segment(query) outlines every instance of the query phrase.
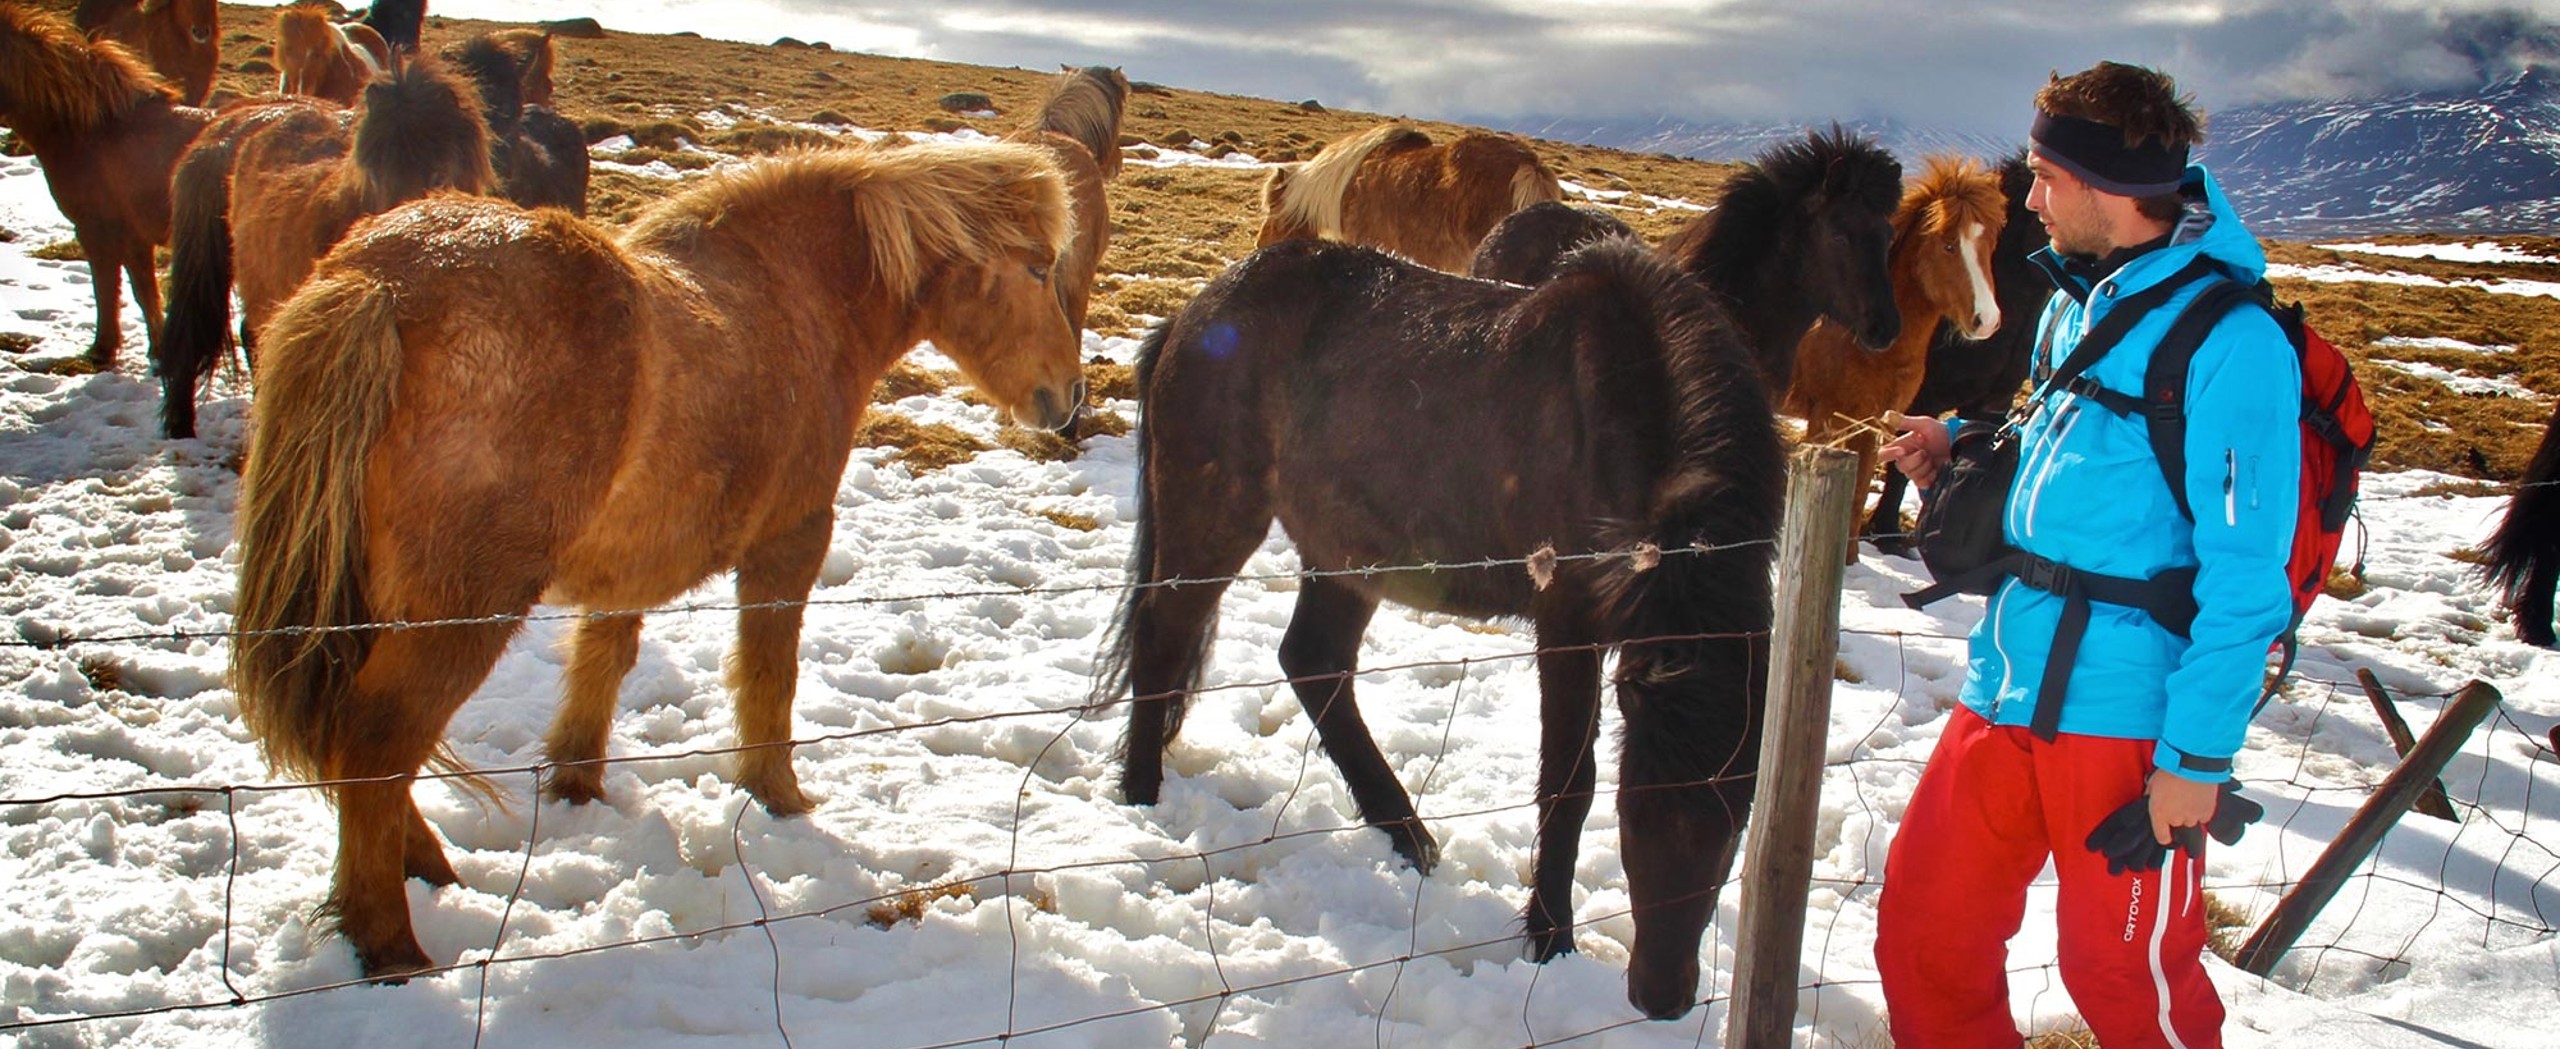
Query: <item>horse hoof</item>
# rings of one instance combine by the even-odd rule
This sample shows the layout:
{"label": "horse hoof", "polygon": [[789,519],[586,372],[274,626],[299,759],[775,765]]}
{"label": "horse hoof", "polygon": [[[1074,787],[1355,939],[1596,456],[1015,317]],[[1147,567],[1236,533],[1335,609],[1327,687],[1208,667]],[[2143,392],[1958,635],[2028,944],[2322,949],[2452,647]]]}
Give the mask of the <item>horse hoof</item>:
{"label": "horse hoof", "polygon": [[366,981],[377,986],[395,986],[405,984],[410,977],[434,968],[433,963],[412,938],[408,942],[378,951],[358,950],[358,960]]}
{"label": "horse hoof", "polygon": [[604,797],[601,767],[593,765],[555,768],[544,787],[544,797],[577,805],[602,801]]}
{"label": "horse hoof", "polygon": [[1525,957],[1532,962],[1543,964],[1563,955],[1575,953],[1575,948],[1570,927],[1542,931],[1532,930],[1525,937]]}
{"label": "horse hoof", "polygon": [[1436,866],[1440,857],[1440,848],[1436,841],[1417,819],[1392,825],[1387,828],[1393,839],[1396,851],[1421,875],[1428,876]]}
{"label": "horse hoof", "polygon": [[747,790],[772,817],[787,818],[805,815],[815,809],[815,800],[801,791],[795,781],[761,786],[750,785]]}

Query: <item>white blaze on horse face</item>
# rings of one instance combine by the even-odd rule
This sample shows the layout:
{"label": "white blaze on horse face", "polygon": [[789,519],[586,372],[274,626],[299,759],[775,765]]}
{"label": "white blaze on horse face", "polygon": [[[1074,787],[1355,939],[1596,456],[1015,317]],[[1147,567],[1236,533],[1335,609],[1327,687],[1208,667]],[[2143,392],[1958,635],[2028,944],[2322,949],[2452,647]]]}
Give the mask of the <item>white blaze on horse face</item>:
{"label": "white blaze on horse face", "polygon": [[1973,288],[1974,308],[1971,327],[1964,333],[1968,339],[1984,340],[1997,331],[2002,320],[1988,271],[1988,234],[1981,223],[1969,223],[1960,238],[1963,262]]}

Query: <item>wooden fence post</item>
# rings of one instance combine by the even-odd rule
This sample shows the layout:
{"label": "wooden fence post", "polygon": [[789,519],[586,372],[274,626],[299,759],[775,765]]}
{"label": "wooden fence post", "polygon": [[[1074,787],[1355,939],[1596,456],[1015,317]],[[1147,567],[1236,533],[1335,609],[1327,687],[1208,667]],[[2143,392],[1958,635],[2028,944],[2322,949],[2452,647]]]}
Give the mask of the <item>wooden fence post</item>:
{"label": "wooden fence post", "polygon": [[1838,645],[1841,592],[1852,517],[1864,487],[1853,454],[1837,449],[1803,447],[1791,459],[1784,517],[1779,538],[1774,624],[1756,797],[1750,822],[1742,883],[1734,984],[1724,1045],[1738,1049],[1787,1046],[1796,1014],[1803,933]]}
{"label": "wooden fence post", "polygon": [[2474,680],[2453,697],[2428,732],[2353,817],[2297,885],[2278,904],[2235,954],[2234,965],[2258,976],[2266,977],[2356,868],[2379,846],[2381,839],[2458,753],[2481,721],[2503,701],[2501,695],[2488,684]]}
{"label": "wooden fence post", "polygon": [[[2395,707],[2390,696],[2370,669],[2359,667],[2356,676],[2393,744],[2397,754],[2404,762],[2415,745],[2414,735]],[[2419,813],[2450,821],[2459,821],[2440,780],[2431,780],[2425,792],[2413,802],[2413,809]]]}

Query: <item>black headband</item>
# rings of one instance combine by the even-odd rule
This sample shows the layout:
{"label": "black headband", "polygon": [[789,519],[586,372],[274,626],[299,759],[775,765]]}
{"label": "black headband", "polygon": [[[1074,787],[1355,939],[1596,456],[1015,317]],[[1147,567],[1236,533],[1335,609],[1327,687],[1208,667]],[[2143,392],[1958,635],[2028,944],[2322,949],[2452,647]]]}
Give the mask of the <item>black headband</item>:
{"label": "black headband", "polygon": [[2134,197],[2151,197],[2175,192],[2183,181],[2188,151],[2184,146],[2171,147],[2154,137],[2137,146],[2126,146],[2122,130],[2097,121],[2038,112],[2030,135],[2040,154],[2105,193]]}

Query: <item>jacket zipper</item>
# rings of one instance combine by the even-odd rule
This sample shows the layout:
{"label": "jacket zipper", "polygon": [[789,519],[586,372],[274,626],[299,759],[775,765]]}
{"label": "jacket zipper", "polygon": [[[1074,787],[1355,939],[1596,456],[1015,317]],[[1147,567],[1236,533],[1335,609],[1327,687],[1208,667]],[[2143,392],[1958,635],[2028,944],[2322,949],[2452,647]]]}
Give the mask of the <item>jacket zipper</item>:
{"label": "jacket zipper", "polygon": [[2225,453],[2226,471],[2222,486],[2226,525],[2236,527],[2236,457],[2234,451],[2227,448]]}

